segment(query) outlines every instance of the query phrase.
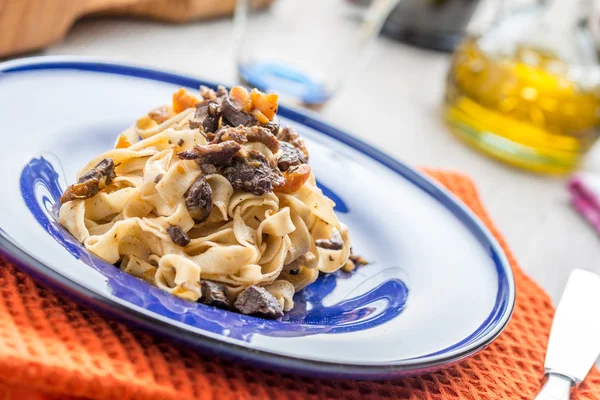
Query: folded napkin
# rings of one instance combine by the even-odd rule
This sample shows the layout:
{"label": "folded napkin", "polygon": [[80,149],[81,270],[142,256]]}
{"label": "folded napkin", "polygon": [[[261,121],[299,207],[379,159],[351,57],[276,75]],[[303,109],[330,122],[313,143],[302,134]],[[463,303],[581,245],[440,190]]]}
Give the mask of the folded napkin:
{"label": "folded napkin", "polygon": [[600,234],[600,174],[587,172],[578,172],[569,180],[568,187],[572,203],[575,208],[585,219],[589,221],[593,228]]}
{"label": "folded napkin", "polygon": [[[513,317],[506,329],[493,344],[470,359],[441,371],[416,377],[378,382],[313,379],[261,370],[206,355],[152,336],[101,316],[38,285],[8,262],[0,258],[0,399],[8,400],[107,399],[158,399],[162,400],[231,399],[334,399],[357,400],[390,399],[469,399],[473,400],[506,399],[532,399],[543,383],[543,361],[554,310],[550,300],[543,290],[521,271],[509,249],[484,210],[473,183],[465,176],[455,173],[431,170],[427,171],[460,197],[488,226],[506,251],[514,272],[517,286],[517,300]],[[600,399],[600,373],[594,368],[584,383],[573,391],[573,399]]]}

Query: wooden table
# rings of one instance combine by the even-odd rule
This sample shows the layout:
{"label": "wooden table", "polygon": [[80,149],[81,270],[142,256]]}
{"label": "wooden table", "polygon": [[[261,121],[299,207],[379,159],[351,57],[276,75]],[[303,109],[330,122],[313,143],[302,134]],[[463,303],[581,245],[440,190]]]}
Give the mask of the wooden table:
{"label": "wooden table", "polygon": [[[458,142],[447,131],[440,119],[440,107],[448,61],[447,55],[413,48],[383,38],[378,40],[374,53],[356,80],[348,84],[321,112],[324,118],[410,164],[455,169],[469,174],[476,182],[489,212],[503,233],[523,268],[547,290],[557,302],[569,272],[574,268],[584,268],[600,273],[600,245],[598,237],[569,205],[564,179],[537,176],[510,168],[489,159]],[[146,64],[226,83],[235,83],[235,69],[231,59],[231,20],[192,23],[181,26],[149,22],[109,19],[78,22],[64,42],[48,48],[43,54],[71,54],[108,57],[117,60]],[[383,129],[370,121],[393,120],[401,126],[396,129]],[[597,157],[590,157],[590,166],[595,159],[600,172],[600,149]]]}

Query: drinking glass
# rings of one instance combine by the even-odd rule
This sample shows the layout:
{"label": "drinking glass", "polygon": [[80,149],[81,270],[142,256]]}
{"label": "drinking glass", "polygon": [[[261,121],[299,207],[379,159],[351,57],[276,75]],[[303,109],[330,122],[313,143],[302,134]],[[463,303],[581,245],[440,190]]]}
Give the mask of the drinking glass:
{"label": "drinking glass", "polygon": [[348,0],[278,0],[265,9],[263,2],[248,0],[238,0],[235,15],[235,44],[234,48],[240,82],[267,92],[276,92],[285,100],[309,106],[319,106],[326,102],[359,67],[365,58],[369,45],[378,34],[385,19],[399,0],[352,1]]}

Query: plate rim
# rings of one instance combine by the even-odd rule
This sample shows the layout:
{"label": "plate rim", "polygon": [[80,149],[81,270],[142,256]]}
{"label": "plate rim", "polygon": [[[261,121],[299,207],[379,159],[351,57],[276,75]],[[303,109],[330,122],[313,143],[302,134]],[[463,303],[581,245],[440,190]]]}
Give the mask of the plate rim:
{"label": "plate rim", "polygon": [[[62,275],[12,242],[8,234],[0,228],[0,253],[41,284],[69,297],[76,302],[135,326],[218,355],[274,370],[312,376],[357,379],[383,379],[422,373],[454,364],[478,352],[495,340],[506,327],[514,311],[516,295],[516,289],[512,268],[503,249],[490,231],[474,213],[450,191],[426,175],[338,128],[313,112],[280,105],[280,113],[291,119],[349,146],[385,166],[404,179],[425,192],[453,214],[488,251],[495,265],[499,287],[495,305],[489,317],[494,319],[495,325],[481,336],[468,343],[477,330],[466,339],[438,352],[412,359],[401,360],[388,365],[353,364],[306,359],[254,349],[196,333],[160,320],[100,295]],[[129,76],[195,88],[202,84],[215,84],[200,78],[132,63],[125,63],[97,57],[73,56],[36,56],[0,62],[0,75],[13,72],[56,69],[69,70],[80,70]]]}

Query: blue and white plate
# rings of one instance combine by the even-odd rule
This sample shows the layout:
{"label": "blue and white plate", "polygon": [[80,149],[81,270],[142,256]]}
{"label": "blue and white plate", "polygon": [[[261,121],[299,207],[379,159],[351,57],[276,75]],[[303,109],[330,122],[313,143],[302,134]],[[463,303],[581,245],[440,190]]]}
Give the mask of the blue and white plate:
{"label": "blue and white plate", "polygon": [[200,84],[212,85],[197,79],[150,69],[74,57],[40,57],[0,63],[0,103],[3,145],[0,149],[2,204],[0,208],[0,250],[35,279],[89,306],[146,329],[209,351],[277,370],[319,376],[380,379],[428,371],[457,362],[481,350],[498,336],[509,320],[514,305],[515,288],[511,269],[499,245],[478,219],[450,193],[416,171],[347,134],[307,114],[281,106],[279,114],[283,124],[294,125],[307,141],[313,167],[322,189],[337,203],[336,210],[341,220],[348,225],[355,250],[372,263],[355,272],[321,276],[317,282],[295,296],[295,308],[281,320],[271,321],[246,316],[179,299],[124,273],[85,251],[53,218],[54,207],[67,184],[74,181],[77,170],[93,157],[111,147],[117,134],[150,109],[167,102],[178,87],[198,88]]}

